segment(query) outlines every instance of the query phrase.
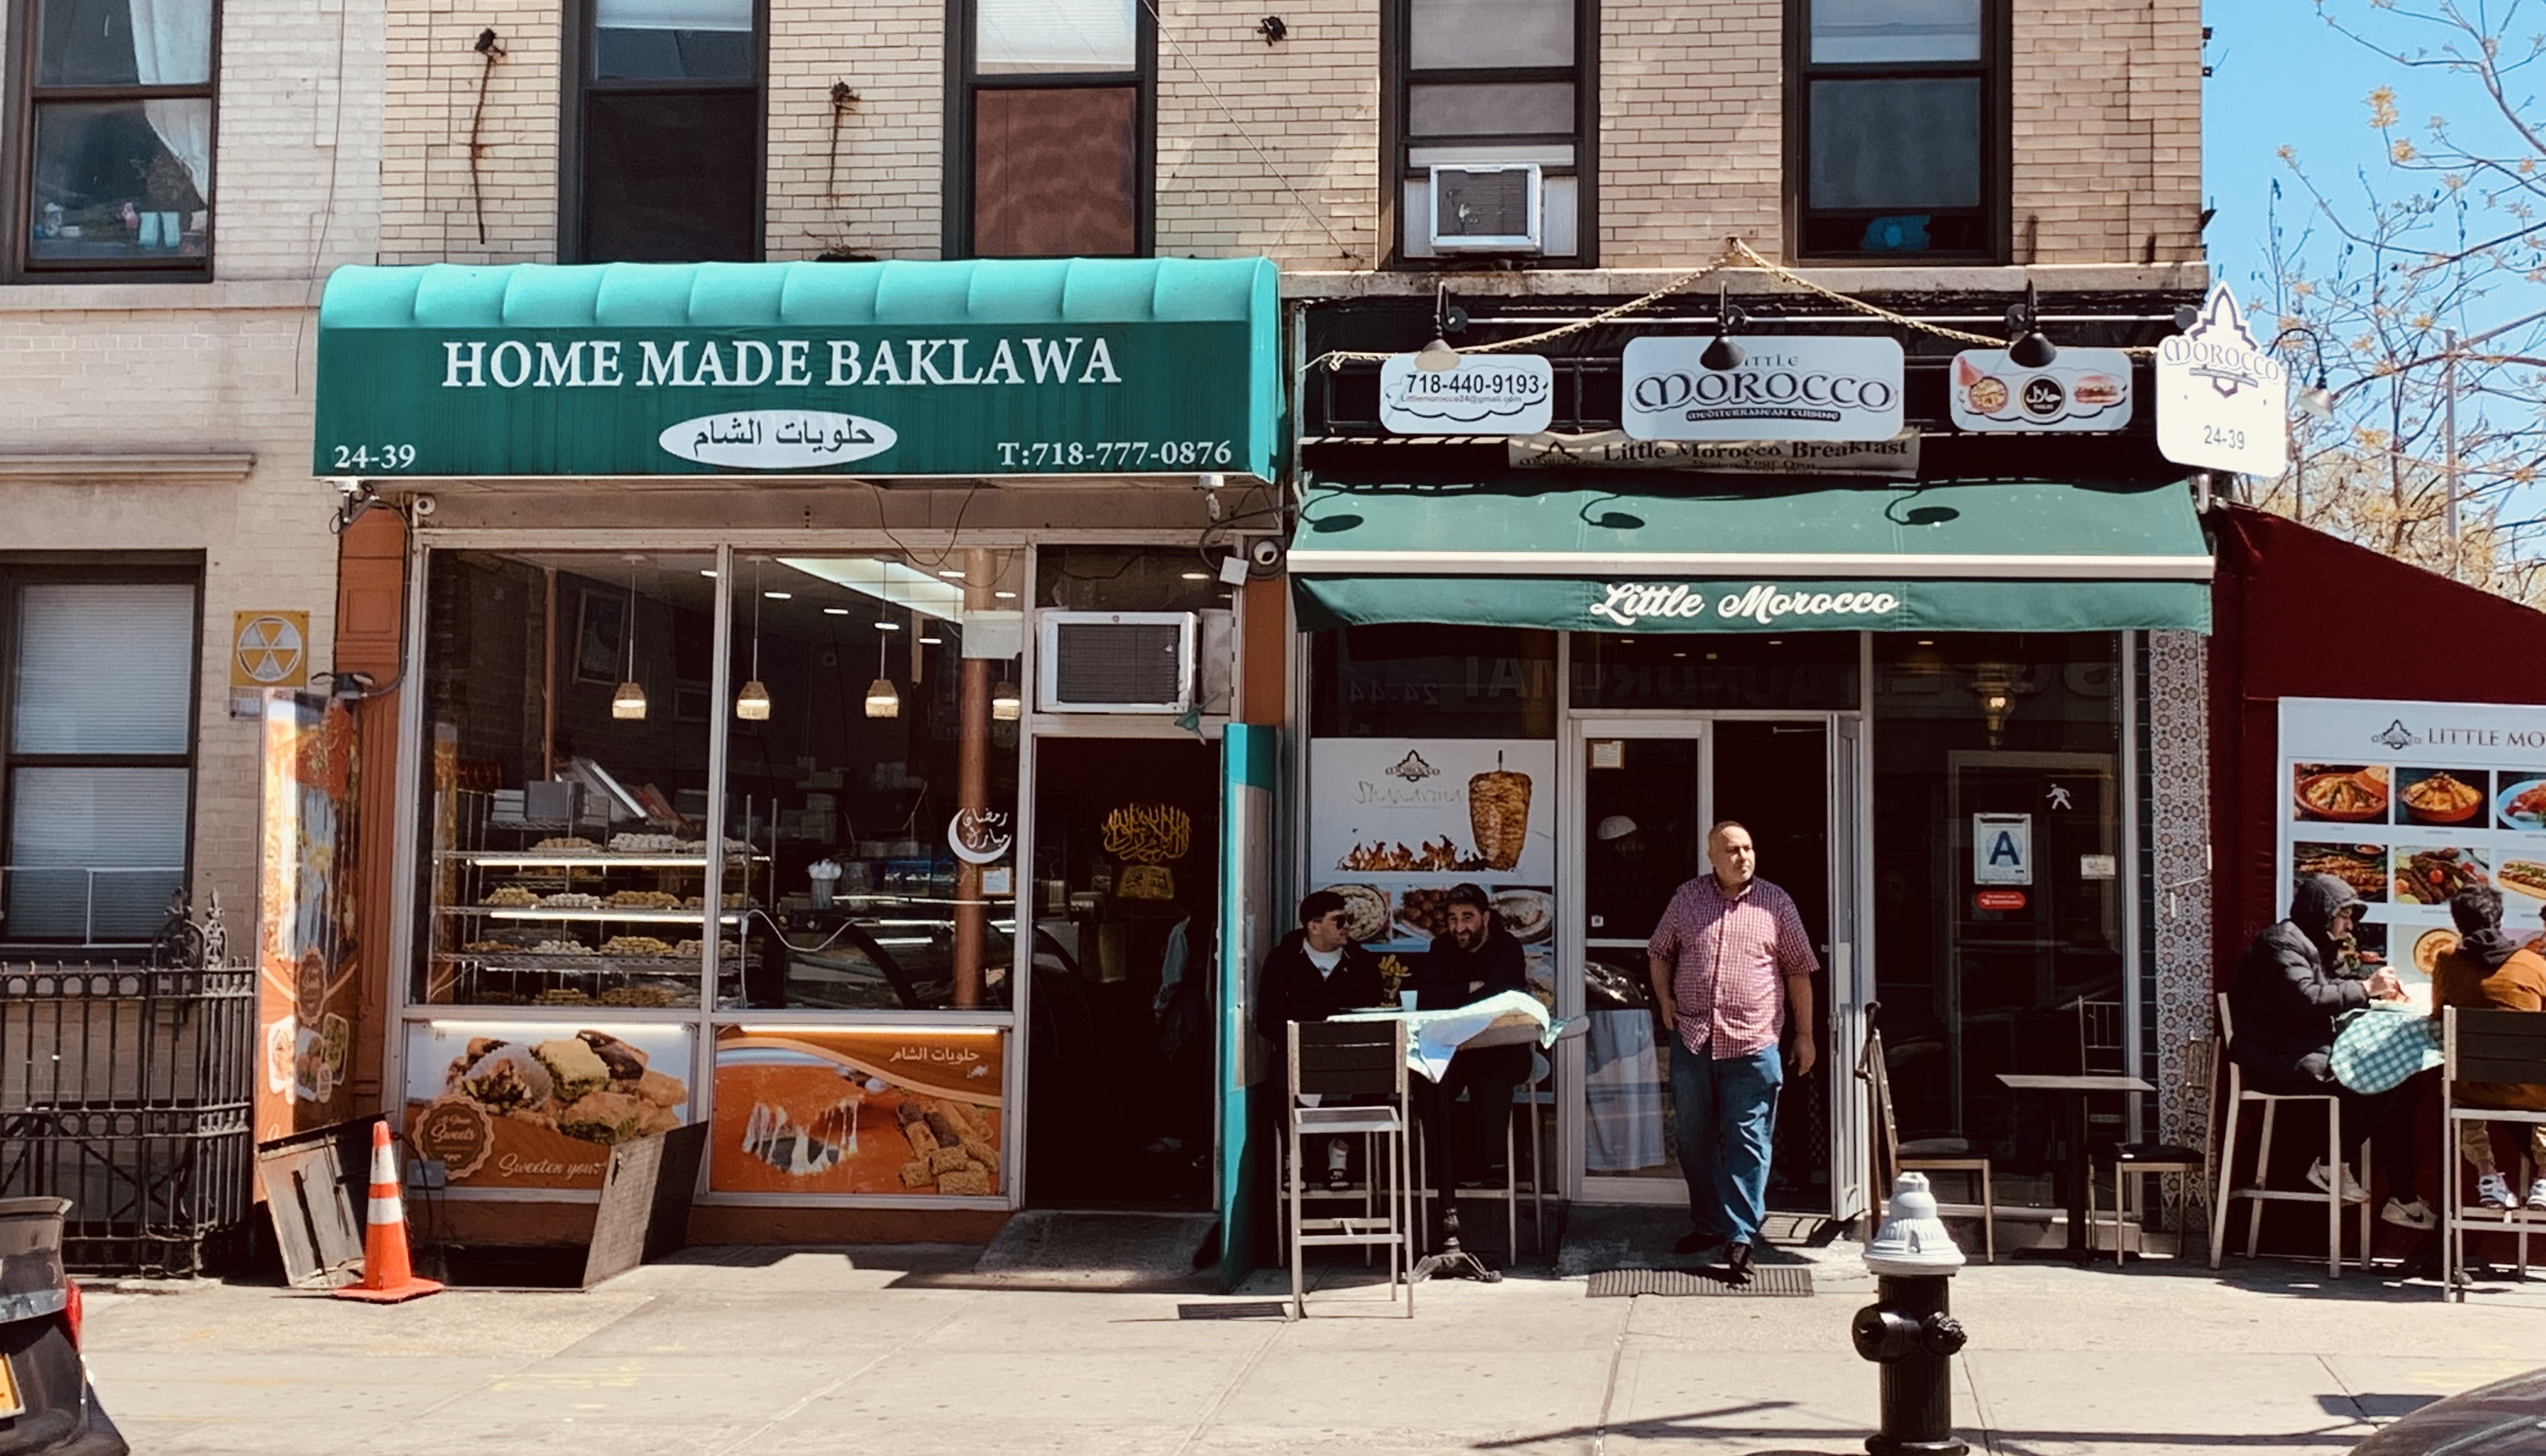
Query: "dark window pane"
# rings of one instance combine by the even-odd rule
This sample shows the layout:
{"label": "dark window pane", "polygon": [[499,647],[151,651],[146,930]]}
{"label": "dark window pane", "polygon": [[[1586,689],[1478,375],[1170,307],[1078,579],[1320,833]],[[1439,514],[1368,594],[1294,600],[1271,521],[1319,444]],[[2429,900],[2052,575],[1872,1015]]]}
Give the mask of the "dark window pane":
{"label": "dark window pane", "polygon": [[1121,256],[1136,252],[1138,195],[1137,87],[979,90],[975,94],[974,252],[982,257]]}
{"label": "dark window pane", "polygon": [[1802,252],[1815,255],[1845,253],[1984,253],[1990,251],[1986,215],[1977,209],[1954,213],[1809,213],[1804,219]]}
{"label": "dark window pane", "polygon": [[1748,709],[1852,710],[1858,706],[1859,637],[1850,633],[1805,633],[1775,638],[1739,634],[1715,636],[1666,635],[1631,637],[1604,633],[1575,634],[1570,664],[1572,705],[1577,709]]}
{"label": "dark window pane", "polygon": [[1527,134],[1570,134],[1575,130],[1574,85],[1566,82],[1487,84],[1416,84],[1408,87],[1408,134],[1417,137]]}
{"label": "dark window pane", "polygon": [[601,28],[595,32],[595,76],[599,79],[749,79],[753,72],[753,35],[748,31],[709,31],[626,28]]}
{"label": "dark window pane", "polygon": [[1811,60],[1818,63],[1910,62],[1977,60],[1981,55],[1981,0],[1811,0]]}
{"label": "dark window pane", "polygon": [[1117,72],[1133,70],[1137,63],[1137,0],[976,0],[975,71],[980,74]]}
{"label": "dark window pane", "polygon": [[759,253],[760,222],[755,176],[760,98],[756,90],[689,95],[594,93],[587,97],[584,160],[583,252],[586,261],[748,261]]}
{"label": "dark window pane", "polygon": [[212,0],[40,0],[37,77],[38,85],[198,85],[211,78]]}
{"label": "dark window pane", "polygon": [[35,108],[34,200],[31,210],[31,257],[41,260],[204,256],[210,217],[208,195],[212,133],[209,99],[115,103],[46,103]]}
{"label": "dark window pane", "polygon": [[749,79],[753,74],[754,0],[595,0],[594,76],[603,79]]}
{"label": "dark window pane", "polygon": [[1981,202],[1981,83],[1977,78],[1819,80],[1810,85],[1808,204],[1812,209],[1898,212],[1978,207]]}
{"label": "dark window pane", "polygon": [[1569,66],[1574,63],[1575,0],[1410,0],[1409,65],[1412,70]]}
{"label": "dark window pane", "polygon": [[1312,650],[1312,732],[1315,736],[1553,737],[1559,698],[1556,670],[1557,633],[1532,630],[1421,625],[1354,627],[1316,634]]}

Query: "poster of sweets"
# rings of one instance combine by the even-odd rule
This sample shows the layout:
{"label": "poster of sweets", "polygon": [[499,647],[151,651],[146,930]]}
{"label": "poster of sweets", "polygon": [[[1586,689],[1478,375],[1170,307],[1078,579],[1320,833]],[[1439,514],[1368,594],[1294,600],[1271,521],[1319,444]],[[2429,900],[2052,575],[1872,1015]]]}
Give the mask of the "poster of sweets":
{"label": "poster of sweets", "polygon": [[1311,743],[1310,886],[1334,891],[1346,899],[1354,937],[1379,952],[1421,953],[1446,929],[1446,894],[1461,882],[1485,887],[1503,924],[1528,952],[1531,986],[1553,1002],[1555,744],[1549,739],[1328,739]]}
{"label": "poster of sweets", "polygon": [[717,1032],[710,1186],[715,1192],[995,1197],[1001,1189],[1003,1030],[995,1027],[888,1028],[725,1027]]}
{"label": "poster of sweets", "polygon": [[674,1023],[581,1026],[569,1021],[467,1021],[409,1024],[405,1069],[407,1135],[418,1156],[444,1161],[452,1187],[599,1189],[613,1145],[674,1129],[691,1119],[692,1028]]}
{"label": "poster of sweets", "polygon": [[2330,873],[2347,882],[2367,905],[2358,937],[2361,951],[2382,954],[2412,983],[2456,941],[2446,903],[2468,885],[2491,884],[2504,895],[2505,930],[2520,940],[2546,942],[2546,707],[2287,698],[2280,701],[2279,790],[2283,805],[2275,855],[2280,884],[2290,886],[2301,876]]}
{"label": "poster of sweets", "polygon": [[256,928],[260,1076],[255,1103],[255,1138],[268,1142],[354,1116],[352,1078],[357,863],[355,734],[349,708],[323,697],[275,689],[264,698],[261,741],[260,835]]}

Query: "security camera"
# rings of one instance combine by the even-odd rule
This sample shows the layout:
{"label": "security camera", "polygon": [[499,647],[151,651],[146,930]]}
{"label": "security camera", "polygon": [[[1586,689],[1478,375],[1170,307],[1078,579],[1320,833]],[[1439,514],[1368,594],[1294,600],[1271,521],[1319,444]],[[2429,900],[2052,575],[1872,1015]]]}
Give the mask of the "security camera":
{"label": "security camera", "polygon": [[1282,573],[1287,553],[1283,543],[1277,538],[1266,536],[1252,539],[1247,546],[1245,552],[1249,574],[1256,578],[1269,578]]}
{"label": "security camera", "polygon": [[367,493],[368,488],[366,482],[358,477],[331,477],[330,483],[340,496],[349,502],[360,498]]}
{"label": "security camera", "polygon": [[1206,491],[1215,491],[1225,487],[1227,480],[1224,472],[1202,472],[1196,478],[1198,487]]}
{"label": "security camera", "polygon": [[429,494],[418,494],[412,498],[410,505],[411,512],[418,520],[432,517],[438,509],[438,502],[435,497]]}

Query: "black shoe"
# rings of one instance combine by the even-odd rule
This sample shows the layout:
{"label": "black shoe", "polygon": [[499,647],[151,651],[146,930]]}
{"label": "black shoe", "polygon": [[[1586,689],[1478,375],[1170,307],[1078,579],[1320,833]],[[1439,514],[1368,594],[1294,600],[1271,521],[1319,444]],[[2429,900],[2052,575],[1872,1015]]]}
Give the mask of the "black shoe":
{"label": "black shoe", "polygon": [[1343,1168],[1329,1168],[1326,1175],[1326,1190],[1339,1193],[1349,1191],[1352,1185],[1347,1170]]}
{"label": "black shoe", "polygon": [[1749,1279],[1752,1256],[1751,1246],[1747,1242],[1734,1241],[1727,1246],[1725,1262],[1731,1276],[1731,1282],[1738,1284],[1746,1283]]}
{"label": "black shoe", "polygon": [[1694,1256],[1711,1253],[1722,1248],[1725,1243],[1724,1236],[1699,1229],[1681,1237],[1674,1243],[1674,1253],[1683,1256]]}

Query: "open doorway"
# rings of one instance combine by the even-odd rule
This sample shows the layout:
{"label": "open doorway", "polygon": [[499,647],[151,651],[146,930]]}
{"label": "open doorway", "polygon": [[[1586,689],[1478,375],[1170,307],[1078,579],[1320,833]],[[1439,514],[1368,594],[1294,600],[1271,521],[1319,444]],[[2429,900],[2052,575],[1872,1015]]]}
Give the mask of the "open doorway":
{"label": "open doorway", "polygon": [[1215,931],[1218,921],[1220,754],[1217,745],[1194,738],[1046,736],[1037,743],[1033,908],[1038,939],[1029,1028],[1025,1199],[1034,1207],[1204,1210],[1213,1202]]}

